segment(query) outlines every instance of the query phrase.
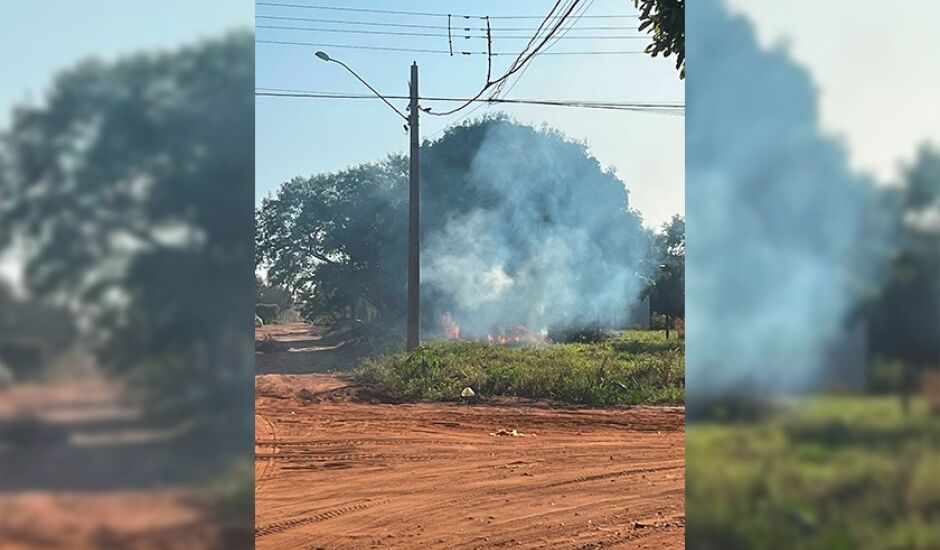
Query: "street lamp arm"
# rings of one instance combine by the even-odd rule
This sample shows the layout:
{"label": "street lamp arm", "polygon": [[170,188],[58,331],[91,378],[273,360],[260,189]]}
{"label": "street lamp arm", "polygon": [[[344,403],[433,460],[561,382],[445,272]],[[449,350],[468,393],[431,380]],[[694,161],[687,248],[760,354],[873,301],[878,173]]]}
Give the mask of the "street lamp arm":
{"label": "street lamp arm", "polygon": [[408,116],[403,113],[392,104],[367,82],[348,66],[344,63],[336,59],[330,58],[329,61],[335,62],[343,67],[362,83],[380,99],[384,102],[400,116],[407,121],[409,120]]}

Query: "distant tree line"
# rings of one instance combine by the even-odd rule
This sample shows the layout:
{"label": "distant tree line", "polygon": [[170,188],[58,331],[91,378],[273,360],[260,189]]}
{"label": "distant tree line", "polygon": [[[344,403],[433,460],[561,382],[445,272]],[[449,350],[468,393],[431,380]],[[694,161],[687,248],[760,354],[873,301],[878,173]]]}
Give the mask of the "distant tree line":
{"label": "distant tree line", "polygon": [[685,306],[685,218],[677,214],[669,221],[665,223],[655,237],[654,241],[656,256],[659,260],[659,275],[650,289],[650,308],[653,315],[662,315],[667,338],[678,320],[684,327]]}
{"label": "distant tree line", "polygon": [[888,273],[883,285],[869,305],[867,313],[870,320],[872,353],[878,358],[897,361],[898,370],[894,385],[908,395],[918,387],[920,373],[927,369],[940,369],[940,152],[932,146],[922,146],[913,162],[905,170],[900,185],[889,187],[882,191],[884,198],[883,204],[889,209],[894,244]]}
{"label": "distant tree line", "polygon": [[[343,318],[345,313],[362,302],[377,313],[378,322],[398,326],[405,313],[408,161],[402,155],[392,155],[383,160],[355,166],[342,171],[292,179],[282,185],[274,195],[265,199],[257,210],[256,262],[266,275],[268,284],[286,289],[293,298],[293,306],[307,320],[330,323]],[[673,317],[682,315],[681,288],[684,223],[675,219],[654,252],[653,233],[643,227],[639,215],[628,207],[625,185],[612,174],[601,169],[584,145],[566,139],[554,130],[534,130],[499,116],[478,120],[449,130],[440,140],[422,145],[422,226],[424,244],[443,232],[449,221],[479,207],[488,208],[507,198],[479,182],[481,148],[493,131],[507,137],[492,162],[502,162],[501,174],[511,176],[517,217],[498,221],[511,227],[533,211],[544,212],[540,221],[546,229],[561,223],[583,223],[585,230],[595,231],[596,220],[606,220],[592,243],[607,261],[636,254],[644,255],[640,268],[670,281],[656,293],[655,304]],[[423,323],[436,323],[442,313],[460,309],[454,297],[428,283],[422,287]],[[537,243],[526,230],[505,232],[505,246],[524,258]],[[654,266],[658,250],[666,255],[670,268],[660,271]],[[534,159],[551,159],[549,166]],[[572,280],[571,285],[583,285],[586,281]],[[510,268],[517,258],[506,259]]]}
{"label": "distant tree line", "polygon": [[[16,107],[0,139],[0,251],[21,243],[25,292],[32,298],[63,304],[81,321],[83,345],[94,351],[102,369],[123,379],[147,398],[147,410],[167,421],[196,420],[198,428],[249,434],[253,382],[251,324],[254,151],[254,109],[254,47],[251,33],[238,32],[173,50],[124,56],[114,62],[89,59],[58,74],[43,102]],[[250,438],[232,438],[249,448]]]}

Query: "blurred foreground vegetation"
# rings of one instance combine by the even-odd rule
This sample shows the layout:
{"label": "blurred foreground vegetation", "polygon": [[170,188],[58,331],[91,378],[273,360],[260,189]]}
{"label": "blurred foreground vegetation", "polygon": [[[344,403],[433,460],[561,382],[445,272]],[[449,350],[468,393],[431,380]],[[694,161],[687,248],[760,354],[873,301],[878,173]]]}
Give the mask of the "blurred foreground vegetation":
{"label": "blurred foreground vegetation", "polygon": [[432,400],[437,401],[457,401],[464,387],[469,387],[480,397],[506,396],[548,399],[566,403],[599,406],[647,404],[682,404],[684,397],[684,342],[674,339],[667,340],[662,332],[628,331],[613,334],[610,338],[594,343],[537,344],[521,347],[507,347],[475,342],[430,342],[410,353],[387,354],[365,360],[353,373],[358,381],[383,397],[398,401]]}
{"label": "blurred foreground vegetation", "polygon": [[787,410],[754,422],[722,423],[711,422],[691,423],[687,429],[687,534],[691,549],[855,549],[940,549],[940,420],[930,415],[926,402],[916,399],[908,416],[896,397],[825,397],[803,398],[785,405]]}

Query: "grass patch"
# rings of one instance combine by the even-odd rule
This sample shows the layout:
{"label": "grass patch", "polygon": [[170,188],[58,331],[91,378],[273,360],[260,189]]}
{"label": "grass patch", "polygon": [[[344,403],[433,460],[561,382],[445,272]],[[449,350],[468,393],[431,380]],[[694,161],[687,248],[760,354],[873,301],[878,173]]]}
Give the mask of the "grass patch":
{"label": "grass patch", "polygon": [[639,331],[614,333],[612,338],[600,342],[564,344],[550,344],[511,348],[471,342],[431,342],[409,353],[387,354],[365,360],[353,373],[357,381],[376,393],[398,401],[458,401],[462,389],[469,386],[480,396],[543,398],[567,403],[596,406],[648,404],[682,404],[684,397],[684,346],[682,341],[664,339],[664,334]]}
{"label": "grass patch", "polygon": [[929,415],[925,402],[918,402],[911,416],[904,416],[898,398],[840,396],[800,399],[786,412],[749,424],[692,423],[687,426],[686,443],[688,541],[696,541],[690,548],[767,549],[805,548],[810,549],[870,548],[881,549],[940,549],[940,449],[940,423]]}

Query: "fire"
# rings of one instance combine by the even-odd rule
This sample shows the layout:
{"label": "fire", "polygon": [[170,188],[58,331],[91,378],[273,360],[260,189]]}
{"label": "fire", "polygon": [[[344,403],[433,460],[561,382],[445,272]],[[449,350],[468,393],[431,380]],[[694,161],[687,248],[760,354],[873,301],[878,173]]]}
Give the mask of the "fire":
{"label": "fire", "polygon": [[441,325],[445,335],[448,340],[460,340],[460,327],[453,319],[449,312],[441,316]]}
{"label": "fire", "polygon": [[[521,324],[516,326],[492,331],[484,337],[473,337],[469,339],[505,347],[546,342],[547,338],[544,332],[532,331],[526,326]],[[448,312],[440,316],[440,322],[442,333],[447,340],[456,341],[461,340],[461,327],[454,319],[452,313]]]}
{"label": "fire", "polygon": [[545,336],[537,332],[531,331],[526,325],[518,325],[518,326],[500,330],[497,334],[487,334],[486,341],[491,344],[497,344],[501,346],[520,345],[531,343],[542,342],[546,340]]}

